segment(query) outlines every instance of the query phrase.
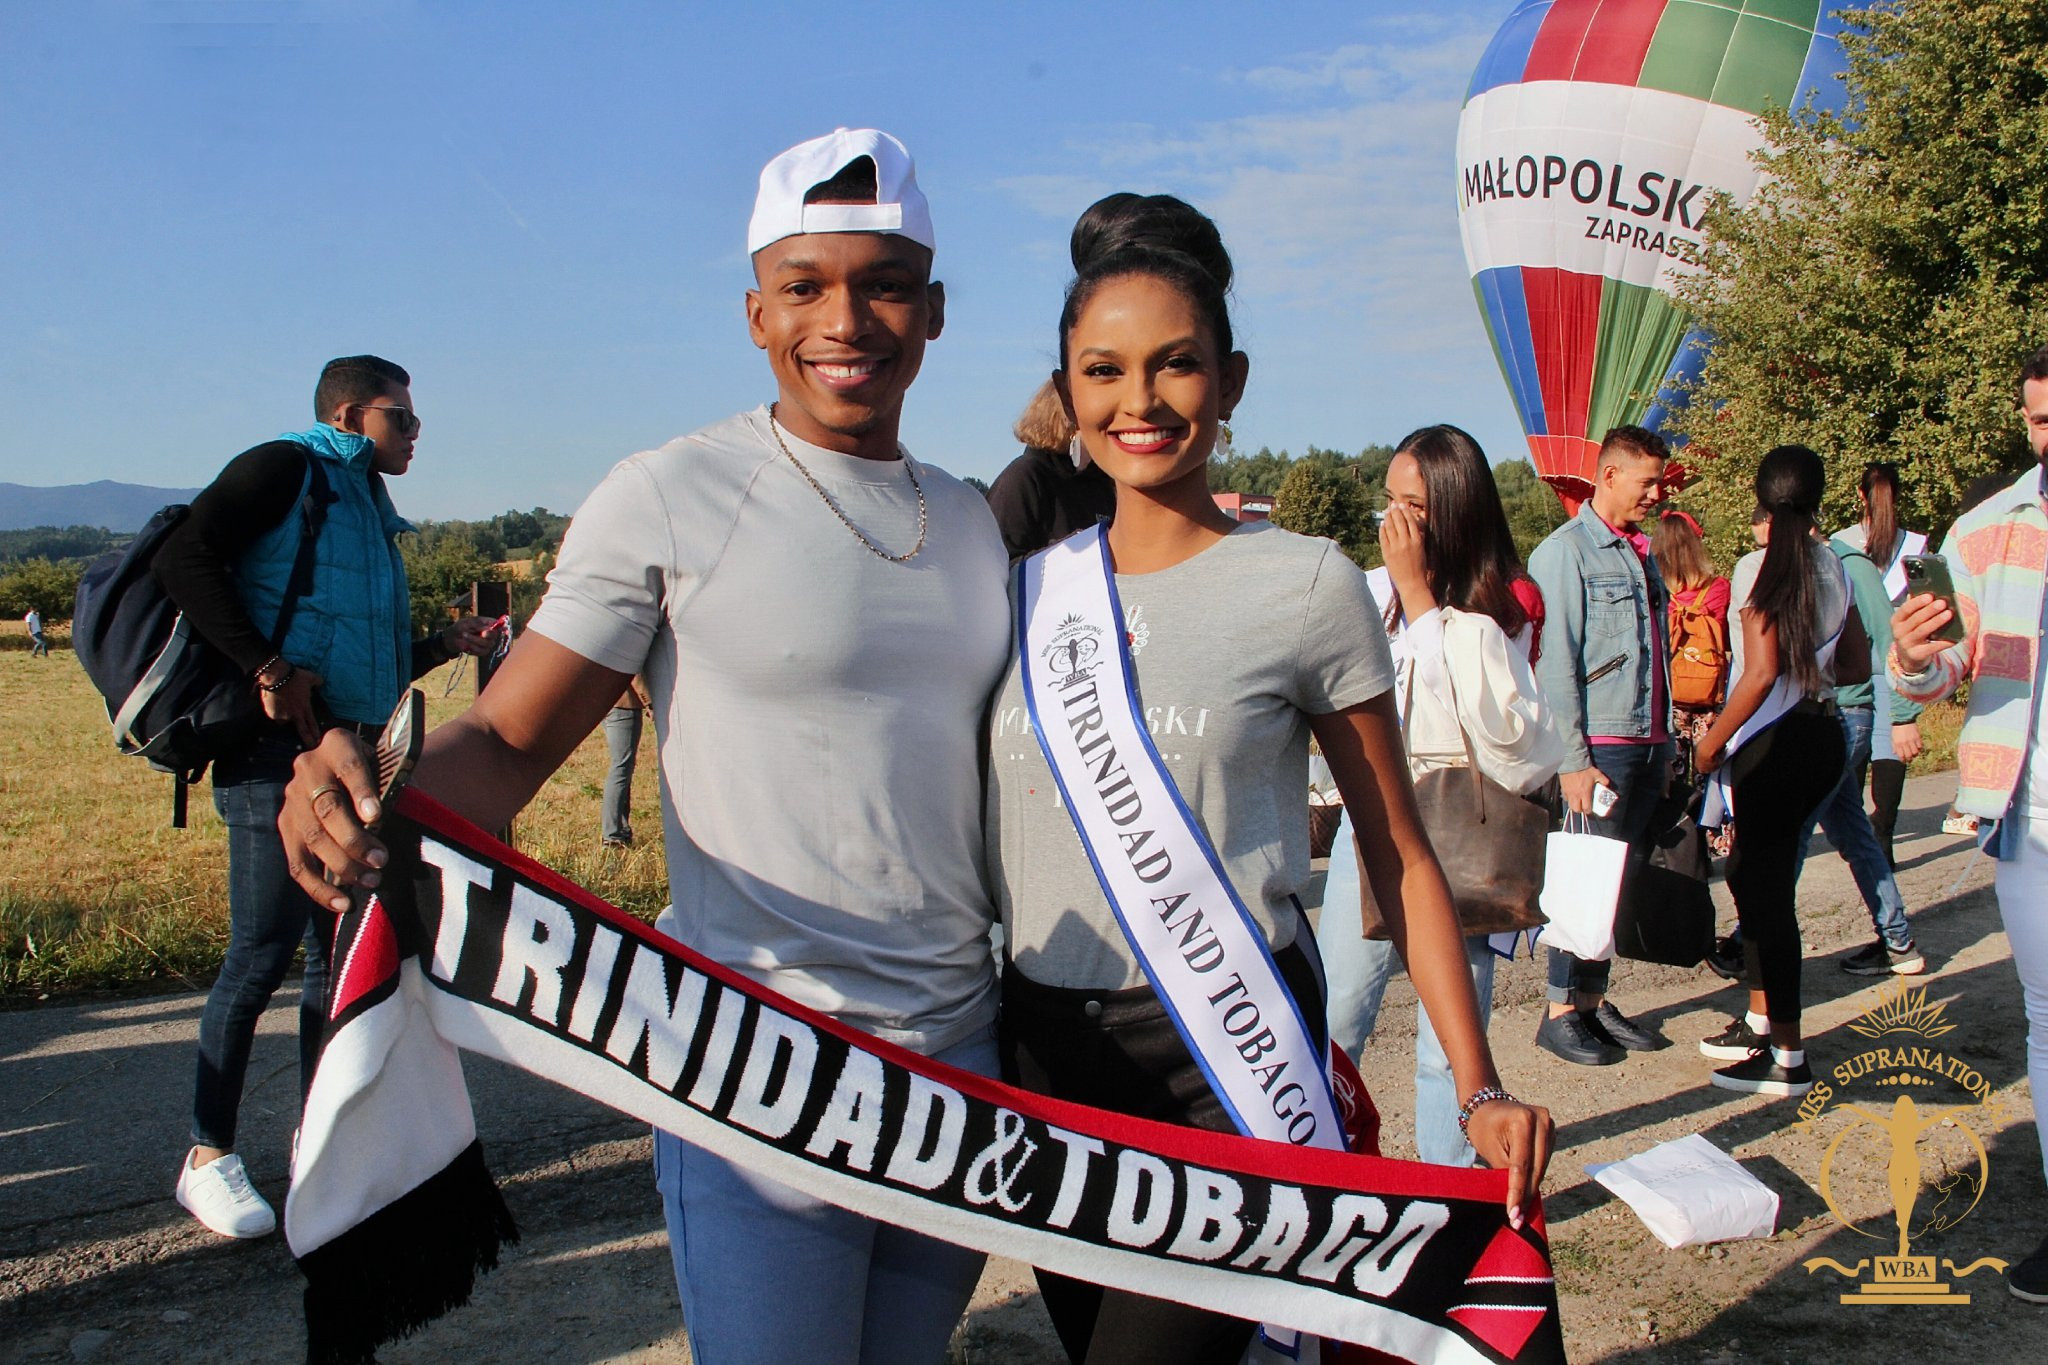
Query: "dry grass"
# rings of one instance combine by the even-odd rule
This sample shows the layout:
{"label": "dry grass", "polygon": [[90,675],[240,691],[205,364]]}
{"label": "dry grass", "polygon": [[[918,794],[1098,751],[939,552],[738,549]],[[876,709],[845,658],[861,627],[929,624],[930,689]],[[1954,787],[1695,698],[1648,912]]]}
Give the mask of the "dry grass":
{"label": "dry grass", "polygon": [[[68,650],[60,647],[47,659],[30,658],[20,622],[0,623],[0,1007],[86,990],[134,990],[167,983],[203,984],[217,971],[227,934],[225,834],[204,785],[192,792],[190,828],[170,829],[171,780],[112,750],[101,702]],[[633,824],[642,841],[629,851],[600,849],[597,836],[598,807],[607,760],[601,734],[593,734],[520,817],[514,835],[520,848],[614,903],[650,919],[667,899],[651,735],[645,738],[635,781]],[[1925,746],[1914,773],[1953,768],[1961,708],[1946,704],[1929,709],[1921,723]],[[474,689],[467,674],[449,699],[440,696],[449,675],[445,669],[422,680],[435,724],[459,712]]]}
{"label": "dry grass", "polygon": [[1951,699],[1926,708],[1918,722],[1923,746],[1921,755],[1909,765],[1909,772],[1914,775],[1951,770],[1957,766],[1957,746],[1965,707]]}
{"label": "dry grass", "polygon": [[[113,750],[101,701],[68,650],[37,660],[22,650],[0,648],[0,1006],[84,990],[133,990],[161,984],[204,984],[216,972],[227,934],[225,834],[204,783],[192,791],[189,828],[170,828],[172,780]],[[640,844],[626,852],[598,848],[598,807],[607,760],[602,734],[594,734],[541,792],[515,827],[516,842],[525,851],[622,907],[651,919],[666,899],[652,736],[645,736],[635,780],[633,822]],[[457,713],[474,688],[468,678],[444,701],[445,671],[422,680],[434,722]]]}

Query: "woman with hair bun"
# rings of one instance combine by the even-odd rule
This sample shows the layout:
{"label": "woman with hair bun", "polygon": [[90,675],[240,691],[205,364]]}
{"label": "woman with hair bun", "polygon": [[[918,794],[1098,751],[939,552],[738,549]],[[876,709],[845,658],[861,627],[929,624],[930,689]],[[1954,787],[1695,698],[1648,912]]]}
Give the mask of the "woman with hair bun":
{"label": "woman with hair bun", "polygon": [[[1548,1162],[1550,1116],[1502,1092],[1480,1025],[1454,909],[1416,811],[1390,688],[1394,673],[1383,636],[1357,627],[1379,613],[1361,572],[1329,542],[1229,518],[1210,497],[1206,468],[1219,429],[1244,393],[1249,361],[1233,344],[1227,300],[1233,267],[1213,222],[1172,196],[1112,195],[1077,223],[1054,379],[1089,456],[1116,484],[1115,518],[1023,560],[1014,583],[1019,651],[996,698],[986,845],[1007,941],[1000,1042],[1009,1079],[1053,1096],[1159,1121],[1327,1146],[1339,1141],[1328,1088],[1261,1109],[1216,1038],[1218,1011],[1257,996],[1263,1023],[1315,1090],[1327,1055],[1321,981],[1296,894],[1308,880],[1308,738],[1317,737],[1356,824],[1375,892],[1450,1059],[1471,1141],[1486,1162],[1509,1169],[1509,1219],[1519,1222]],[[1039,1273],[1042,1295],[1069,1356],[1085,1362],[1237,1362],[1254,1327],[1229,1315]],[[1207,1000],[1187,988],[1214,954]]]}
{"label": "woman with hair bun", "polygon": [[1714,1072],[1712,1082],[1722,1088],[1780,1097],[1803,1095],[1814,1084],[1802,1044],[1800,1006],[1801,944],[1795,910],[1801,838],[1843,771],[1847,751],[1832,692],[1838,681],[1868,675],[1869,652],[1840,562],[1813,531],[1826,482],[1823,461],[1807,447],[1784,444],[1765,454],[1753,481],[1766,545],[1737,563],[1733,590],[1740,626],[1733,639],[1735,679],[1724,707],[1694,750],[1697,769],[1707,773],[1727,763],[1708,802],[1730,806],[1738,826],[1725,874],[1737,909],[1750,989],[1749,1015],[1712,1042],[1750,1034],[1748,1056]]}

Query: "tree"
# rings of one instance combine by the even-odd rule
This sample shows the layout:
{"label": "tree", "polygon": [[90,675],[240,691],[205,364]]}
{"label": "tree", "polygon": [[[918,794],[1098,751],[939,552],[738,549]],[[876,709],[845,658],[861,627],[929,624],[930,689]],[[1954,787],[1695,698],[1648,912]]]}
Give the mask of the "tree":
{"label": "tree", "polygon": [[10,618],[19,618],[32,608],[40,612],[48,623],[66,622],[72,617],[78,584],[84,568],[83,561],[56,562],[44,557],[22,561],[0,577],[0,612]]}
{"label": "tree", "polygon": [[496,578],[491,560],[478,550],[465,527],[461,533],[452,533],[445,524],[421,533],[400,537],[411,597],[412,630],[415,637],[445,628],[448,623],[447,608],[451,602],[467,603],[474,582]]}
{"label": "tree", "polygon": [[1536,545],[1566,520],[1562,505],[1554,492],[1540,481],[1531,463],[1524,458],[1504,462],[1494,467],[1493,472],[1516,550],[1525,563]]}
{"label": "tree", "polygon": [[1319,462],[1304,460],[1293,463],[1276,492],[1272,521],[1287,530],[1331,539],[1360,567],[1371,567],[1380,561],[1372,510],[1364,484],[1344,472],[1336,472]]}
{"label": "tree", "polygon": [[1820,452],[1831,470],[1825,519],[1839,525],[1856,517],[1854,482],[1866,460],[1898,462],[1910,517],[1936,527],[1952,518],[1961,489],[1982,473],[2023,469],[2027,456],[2014,410],[2018,366],[2048,338],[2048,145],[2041,110],[2048,105],[2048,6],[1969,0],[1896,0],[1856,16],[1846,33],[1848,110],[1839,118],[1807,110],[1766,114],[1765,184],[1745,209],[1712,214],[1705,270],[1682,287],[1682,298],[1717,339],[1676,430],[1691,443],[1682,458],[1697,476],[1685,499],[1704,513],[1717,552],[1745,550],[1755,462],[1771,445],[1798,441]]}
{"label": "tree", "polygon": [[1237,492],[1249,495],[1272,496],[1276,494],[1293,461],[1286,451],[1276,453],[1262,446],[1254,455],[1229,454],[1213,456],[1209,463],[1209,487],[1216,492]]}

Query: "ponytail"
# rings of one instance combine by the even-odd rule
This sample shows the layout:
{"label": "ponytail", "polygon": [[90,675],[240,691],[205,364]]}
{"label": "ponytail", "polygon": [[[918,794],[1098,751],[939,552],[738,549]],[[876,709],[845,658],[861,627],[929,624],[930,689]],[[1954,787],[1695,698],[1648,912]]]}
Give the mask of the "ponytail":
{"label": "ponytail", "polygon": [[1783,445],[1765,454],[1754,481],[1758,505],[1770,515],[1771,532],[1761,568],[1744,610],[1755,609],[1776,632],[1779,674],[1790,676],[1804,694],[1817,695],[1827,687],[1816,655],[1820,646],[1820,588],[1811,545],[1819,503],[1825,488],[1825,469],[1820,457],[1805,446]]}
{"label": "ponytail", "polygon": [[1866,553],[1881,571],[1888,569],[1899,546],[1901,535],[1898,517],[1899,476],[1897,466],[1888,462],[1873,462],[1866,464],[1859,483],[1866,507]]}

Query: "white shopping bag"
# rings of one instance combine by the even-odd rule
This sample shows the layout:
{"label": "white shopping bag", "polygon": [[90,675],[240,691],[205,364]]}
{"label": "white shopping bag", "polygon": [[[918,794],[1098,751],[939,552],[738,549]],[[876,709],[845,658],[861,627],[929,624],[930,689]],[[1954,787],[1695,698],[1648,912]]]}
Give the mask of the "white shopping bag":
{"label": "white shopping bag", "polygon": [[1614,920],[1627,848],[1624,842],[1584,831],[1585,818],[1568,812],[1564,830],[1547,835],[1544,883],[1538,904],[1549,922],[1540,929],[1540,942],[1591,962],[1614,957]]}
{"label": "white shopping bag", "polygon": [[1780,1202],[1777,1194],[1697,1132],[1616,1163],[1584,1167],[1587,1173],[1629,1205],[1653,1234],[1669,1248],[1733,1240],[1768,1238],[1773,1233]]}

